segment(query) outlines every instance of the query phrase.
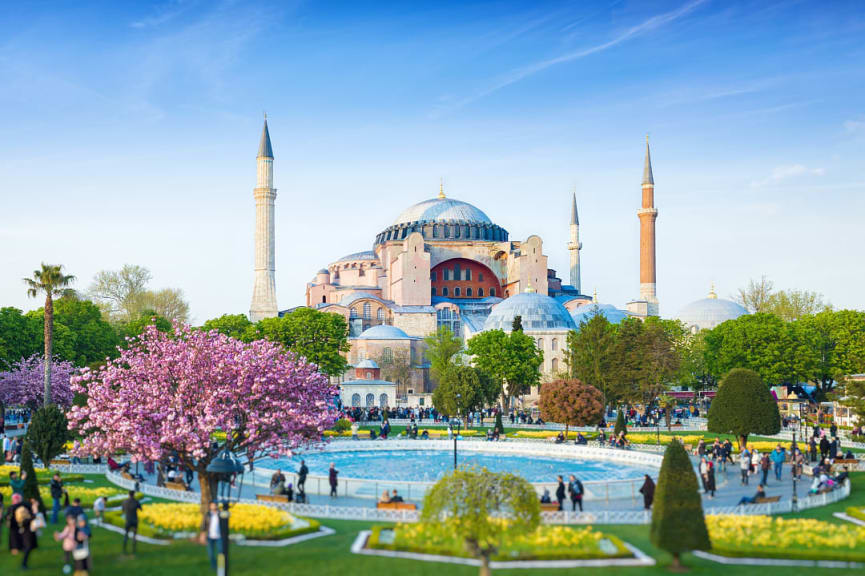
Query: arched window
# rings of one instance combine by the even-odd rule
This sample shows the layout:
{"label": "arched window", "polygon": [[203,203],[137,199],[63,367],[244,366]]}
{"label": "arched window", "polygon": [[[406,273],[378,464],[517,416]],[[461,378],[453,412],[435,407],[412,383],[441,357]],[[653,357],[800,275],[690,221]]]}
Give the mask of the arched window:
{"label": "arched window", "polygon": [[392,348],[388,347],[384,347],[382,351],[382,361],[386,363],[388,362],[392,362],[393,358]]}
{"label": "arched window", "polygon": [[366,321],[367,320],[371,319],[371,305],[368,303],[364,303],[363,308],[363,317]]}
{"label": "arched window", "polygon": [[472,280],[471,275],[472,277],[471,270],[472,269],[466,269],[465,272],[465,280],[470,281]]}
{"label": "arched window", "polygon": [[492,288],[489,288],[489,296],[494,297],[496,296],[496,291],[494,287],[490,287]]}
{"label": "arched window", "polygon": [[435,287],[431,287],[431,296],[435,297],[437,295]]}
{"label": "arched window", "polygon": [[368,372],[365,373],[365,379],[368,380],[372,380],[372,373],[368,371]]}
{"label": "arched window", "polygon": [[443,286],[442,289],[442,296],[446,297],[447,295],[448,297],[448,290],[447,286]]}
{"label": "arched window", "polygon": [[379,404],[381,408],[384,408],[388,406],[388,397],[386,393],[381,393],[379,399]]}
{"label": "arched window", "polygon": [[471,287],[467,287],[466,290],[466,297],[472,297],[472,289]]}
{"label": "arched window", "polygon": [[322,298],[321,302],[324,303],[326,303],[326,295],[323,295]]}
{"label": "arched window", "polygon": [[555,375],[558,371],[558,359],[554,358],[553,358],[551,362],[552,372]]}
{"label": "arched window", "polygon": [[537,343],[537,347],[539,350],[543,350],[544,348],[544,342],[542,338],[538,338]]}
{"label": "arched window", "polygon": [[365,398],[366,402],[366,408],[370,408],[374,407],[375,403],[375,398],[374,394],[370,393],[368,393]]}
{"label": "arched window", "polygon": [[351,402],[352,407],[360,407],[361,405],[361,398],[360,394],[356,393],[352,395]]}
{"label": "arched window", "polygon": [[484,291],[482,287],[479,287],[477,293],[478,297],[481,298],[484,296]]}
{"label": "arched window", "polygon": [[357,309],[353,307],[353,308],[350,309],[350,319],[356,319],[358,316]]}
{"label": "arched window", "polygon": [[377,311],[377,320],[379,321],[383,321],[384,319],[384,312],[383,308],[379,308]]}
{"label": "arched window", "polygon": [[460,287],[455,287],[454,290],[454,296],[456,297],[460,297],[461,295],[461,291]]}
{"label": "arched window", "polygon": [[558,343],[557,338],[552,338],[551,343],[551,350],[553,351],[557,351],[558,349]]}

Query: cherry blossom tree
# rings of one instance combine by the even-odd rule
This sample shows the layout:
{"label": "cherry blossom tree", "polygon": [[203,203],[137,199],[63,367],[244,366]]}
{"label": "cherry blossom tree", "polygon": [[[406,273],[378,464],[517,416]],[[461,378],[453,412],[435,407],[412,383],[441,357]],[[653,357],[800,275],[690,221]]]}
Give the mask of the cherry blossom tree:
{"label": "cherry blossom tree", "polygon": [[[13,364],[10,371],[0,372],[0,405],[9,406],[24,405],[35,409],[43,405],[45,388],[44,383],[45,366],[43,354],[34,354]],[[70,380],[77,370],[72,363],[55,358],[52,363],[50,389],[53,402],[66,408],[72,403],[73,395],[70,385]]]}
{"label": "cherry blossom tree", "polygon": [[177,322],[170,333],[161,332],[151,325],[114,359],[95,371],[85,369],[73,382],[73,391],[87,394],[86,406],[74,406],[69,413],[70,428],[82,436],[80,452],[84,454],[105,455],[127,452],[133,461],[158,461],[176,452],[181,463],[195,470],[200,478],[202,518],[215,492],[215,479],[205,469],[219,451],[214,439],[217,433],[225,434],[228,449],[249,462],[266,454],[290,454],[293,449],[321,439],[322,432],[332,426],[336,419],[333,399],[337,390],[315,366],[298,359],[278,343],[261,340],[245,343],[217,332],[195,330]]}

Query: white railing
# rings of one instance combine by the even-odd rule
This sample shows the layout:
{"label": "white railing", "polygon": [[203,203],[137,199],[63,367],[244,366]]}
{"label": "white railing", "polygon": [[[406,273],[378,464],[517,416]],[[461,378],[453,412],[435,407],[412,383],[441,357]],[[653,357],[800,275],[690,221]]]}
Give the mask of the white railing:
{"label": "white railing", "polygon": [[[512,454],[536,457],[548,457],[576,461],[584,460],[616,462],[659,469],[662,461],[661,455],[629,450],[623,450],[564,444],[543,444],[511,441],[505,442],[490,442],[458,440],[458,450],[462,452],[476,452],[492,454]],[[377,499],[384,490],[397,490],[406,500],[420,500],[435,481],[402,481],[339,477],[338,494],[342,497]],[[395,440],[362,442],[347,440],[338,440],[326,445],[322,451],[329,452],[435,450],[448,451],[453,450],[453,441],[443,440]],[[629,480],[591,481],[583,482],[585,493],[584,499],[588,501],[605,501],[627,499],[637,502],[641,497],[639,489],[645,479],[638,478]],[[304,489],[307,494],[328,495],[330,491],[329,478],[322,475],[308,475]],[[268,488],[275,468],[256,467],[251,474],[251,484]],[[554,494],[557,485],[555,481],[532,483],[539,495],[547,490]],[[297,486],[297,474],[290,471],[285,474],[288,481]]]}
{"label": "white railing", "polygon": [[184,502],[200,502],[200,494],[196,492],[190,491],[175,490],[150,484],[137,482],[123,477],[120,473],[113,471],[107,471],[104,476],[111,482],[127,490],[135,490],[148,496]]}
{"label": "white railing", "polygon": [[[510,423],[509,419],[503,417],[503,425],[508,429],[561,431],[565,430],[565,425],[551,422],[546,422],[542,424]],[[413,423],[420,429],[429,428],[445,428],[449,426],[449,422],[441,421],[436,421],[426,418],[422,420],[417,419],[413,422],[409,419],[403,418],[390,418],[389,423],[393,426],[406,426]],[[673,427],[673,430],[706,430],[706,420],[702,418],[692,418],[681,421],[681,425]],[[492,428],[495,423],[495,418],[485,417],[482,425],[475,420],[467,429],[480,428]],[[643,426],[629,425],[627,429],[637,432],[645,432],[657,429],[655,425]],[[584,426],[580,427],[568,426],[568,431],[597,432],[597,426]],[[379,420],[367,421],[357,421],[358,426],[378,427],[383,423]],[[666,425],[662,421],[661,430],[666,430]],[[461,428],[466,428],[464,421]]]}
{"label": "white railing", "polygon": [[51,465],[50,468],[66,474],[101,474],[107,472],[107,465],[103,464],[64,464],[60,465]]}

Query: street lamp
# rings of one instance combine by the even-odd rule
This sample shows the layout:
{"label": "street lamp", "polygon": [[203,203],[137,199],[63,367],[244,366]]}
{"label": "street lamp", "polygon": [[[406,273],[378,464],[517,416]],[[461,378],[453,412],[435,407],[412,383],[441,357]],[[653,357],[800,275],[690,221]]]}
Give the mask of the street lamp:
{"label": "street lamp", "polygon": [[792,466],[793,474],[792,478],[793,490],[791,506],[792,504],[792,512],[798,512],[797,478],[798,474],[796,459],[796,452],[799,450],[796,443],[796,431],[794,427],[792,434],[792,441],[791,450],[793,461]]}
{"label": "street lamp", "polygon": [[[228,448],[224,447],[220,453],[208,464],[206,471],[215,477],[217,484],[216,500],[223,505],[219,513],[220,525],[221,547],[217,559],[217,576],[228,576],[229,518],[229,504],[238,502],[241,494],[243,479],[244,467],[239,460],[232,454]],[[236,485],[236,492],[232,490]]]}

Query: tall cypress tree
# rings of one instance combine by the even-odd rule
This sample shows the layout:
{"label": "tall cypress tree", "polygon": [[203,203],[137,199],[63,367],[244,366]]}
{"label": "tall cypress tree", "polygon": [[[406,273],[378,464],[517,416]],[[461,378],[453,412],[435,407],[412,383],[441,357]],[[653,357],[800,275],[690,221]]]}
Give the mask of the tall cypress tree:
{"label": "tall cypress tree", "polygon": [[673,570],[681,569],[680,554],[694,550],[707,550],[711,547],[696,476],[691,462],[682,444],[674,439],[666,449],[656,488],[650,533],[651,543],[673,555]]}
{"label": "tall cypress tree", "polygon": [[614,433],[617,437],[621,432],[625,432],[627,435],[627,430],[623,407],[619,407],[617,410],[617,417],[614,429]]}
{"label": "tall cypress tree", "polygon": [[22,495],[25,502],[29,502],[30,498],[34,498],[38,501],[40,510],[45,510],[44,504],[40,495],[38,482],[35,470],[33,464],[32,452],[29,441],[25,439],[22,448],[20,471],[22,475],[26,472],[26,477],[22,491]]}

